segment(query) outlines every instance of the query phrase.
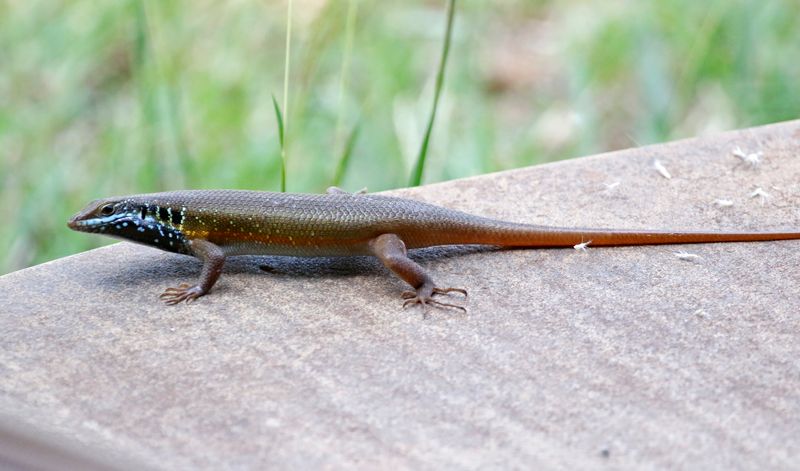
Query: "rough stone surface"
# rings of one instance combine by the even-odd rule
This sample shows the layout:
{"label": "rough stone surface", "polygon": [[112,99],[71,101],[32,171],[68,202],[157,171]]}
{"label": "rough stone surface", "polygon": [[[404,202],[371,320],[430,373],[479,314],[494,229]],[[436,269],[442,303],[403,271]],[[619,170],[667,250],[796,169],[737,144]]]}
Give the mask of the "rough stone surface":
{"label": "rough stone surface", "polygon": [[[198,261],[123,242],[0,277],[0,412],[21,414],[39,427],[66,433],[87,446],[98,445],[168,468],[539,468],[793,468],[800,460],[800,241],[780,242],[592,249],[508,250],[453,248],[420,251],[416,256],[441,284],[469,288],[468,313],[403,311],[399,294],[405,287],[372,259],[232,258],[212,294],[191,305],[164,307],[155,297],[166,287],[197,278]],[[399,194],[487,216],[561,226],[761,230],[800,227],[800,121],[636,149],[395,192]],[[762,164],[751,169],[730,153],[737,145],[747,152],[763,152]],[[694,261],[680,260],[672,253],[681,249],[702,257]],[[673,176],[668,180],[652,168],[657,158]],[[771,195],[766,199],[750,196],[759,187]],[[729,208],[715,205],[717,198],[734,202]],[[264,262],[273,268],[270,274],[258,269]]]}

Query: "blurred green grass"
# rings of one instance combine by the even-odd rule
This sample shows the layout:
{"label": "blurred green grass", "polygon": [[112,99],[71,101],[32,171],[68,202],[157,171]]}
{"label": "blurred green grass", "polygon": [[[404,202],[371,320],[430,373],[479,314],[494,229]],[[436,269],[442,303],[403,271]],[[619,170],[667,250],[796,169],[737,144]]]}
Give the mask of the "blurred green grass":
{"label": "blurred green grass", "polygon": [[[0,221],[0,274],[95,246],[105,240],[67,231],[65,220],[92,198],[182,188],[237,188],[276,190],[280,187],[280,152],[271,96],[283,90],[285,2],[183,0],[87,1],[0,1]],[[503,1],[459,1],[446,77],[425,171],[425,181],[431,182],[717,131],[796,118],[800,107],[800,4],[795,0],[751,1],[747,0]],[[287,134],[287,190],[319,192],[338,178],[345,188],[375,191],[405,185],[418,151],[429,111],[444,26],[445,1],[359,2],[348,48],[346,25],[351,1],[295,0]],[[338,164],[346,152],[349,161],[344,169]]]}

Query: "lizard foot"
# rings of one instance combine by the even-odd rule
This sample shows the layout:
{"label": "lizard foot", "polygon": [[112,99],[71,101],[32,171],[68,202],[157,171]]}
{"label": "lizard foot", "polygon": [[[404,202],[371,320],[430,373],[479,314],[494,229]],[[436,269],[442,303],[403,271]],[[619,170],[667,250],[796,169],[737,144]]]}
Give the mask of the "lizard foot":
{"label": "lizard foot", "polygon": [[442,295],[454,292],[462,294],[467,298],[467,290],[459,288],[442,288],[422,286],[415,291],[404,291],[401,296],[405,301],[402,308],[419,304],[427,312],[427,306],[436,306],[444,308],[452,308],[466,313],[467,311],[465,307],[454,304],[440,302],[433,299],[433,295]]}
{"label": "lizard foot", "polygon": [[191,286],[185,282],[176,287],[169,287],[158,297],[168,305],[174,305],[184,301],[188,304],[204,294],[199,285]]}

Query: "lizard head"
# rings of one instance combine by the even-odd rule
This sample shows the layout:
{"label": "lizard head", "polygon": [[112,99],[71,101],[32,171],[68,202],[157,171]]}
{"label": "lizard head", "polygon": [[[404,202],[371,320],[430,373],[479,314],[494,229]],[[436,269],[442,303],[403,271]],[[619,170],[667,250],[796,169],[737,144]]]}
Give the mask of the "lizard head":
{"label": "lizard head", "polygon": [[169,206],[160,206],[139,197],[118,197],[95,200],[73,216],[67,223],[69,228],[80,232],[99,233],[113,237],[124,239],[174,252],[184,253],[188,250],[187,242],[180,229],[184,214],[179,208],[174,211]]}
{"label": "lizard head", "polygon": [[120,229],[136,223],[136,219],[143,219],[141,211],[133,205],[127,200],[116,198],[107,198],[93,201],[80,211],[73,216],[67,223],[68,227],[74,230],[82,232],[107,233],[110,235],[114,235],[114,229]]}

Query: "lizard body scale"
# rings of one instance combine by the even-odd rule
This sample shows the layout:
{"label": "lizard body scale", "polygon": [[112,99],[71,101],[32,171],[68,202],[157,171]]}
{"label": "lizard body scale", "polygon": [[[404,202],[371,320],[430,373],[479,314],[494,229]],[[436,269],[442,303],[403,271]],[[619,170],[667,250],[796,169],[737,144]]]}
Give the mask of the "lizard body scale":
{"label": "lizard body scale", "polygon": [[160,297],[168,304],[191,301],[207,293],[218,279],[226,256],[241,255],[336,256],[372,255],[415,289],[403,293],[404,305],[416,304],[463,308],[434,300],[433,295],[454,292],[466,293],[464,289],[436,287],[430,276],[406,255],[406,250],[439,245],[481,244],[505,247],[570,247],[590,240],[592,246],[643,245],[800,239],[800,232],[781,231],[773,232],[690,232],[551,227],[495,220],[408,199],[378,195],[352,194],[332,188],[327,194],[274,193],[238,190],[189,190],[108,198],[94,201],[70,219],[67,226],[77,231],[98,233],[196,257],[204,261],[199,283],[192,286],[185,284],[166,290]]}

